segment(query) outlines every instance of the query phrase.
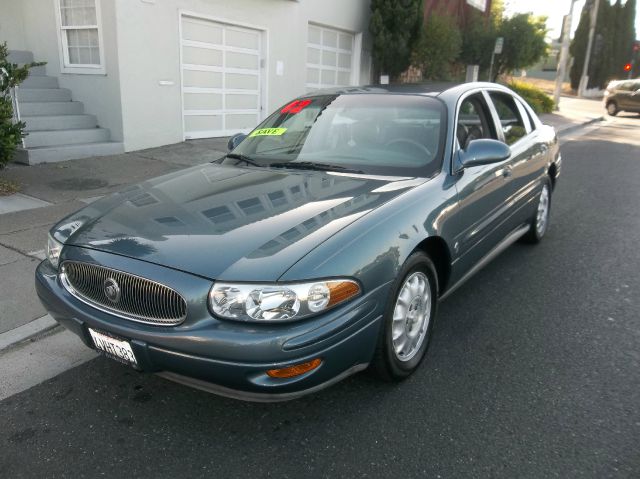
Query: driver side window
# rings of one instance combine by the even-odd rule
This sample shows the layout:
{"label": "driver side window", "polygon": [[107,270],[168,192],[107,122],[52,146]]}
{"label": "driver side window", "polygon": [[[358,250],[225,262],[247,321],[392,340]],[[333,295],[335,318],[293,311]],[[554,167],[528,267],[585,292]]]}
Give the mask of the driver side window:
{"label": "driver side window", "polygon": [[470,142],[477,139],[496,139],[495,133],[490,126],[491,124],[488,120],[489,116],[485,101],[481,94],[475,94],[464,99],[460,106],[456,128],[456,136],[461,149],[466,149]]}

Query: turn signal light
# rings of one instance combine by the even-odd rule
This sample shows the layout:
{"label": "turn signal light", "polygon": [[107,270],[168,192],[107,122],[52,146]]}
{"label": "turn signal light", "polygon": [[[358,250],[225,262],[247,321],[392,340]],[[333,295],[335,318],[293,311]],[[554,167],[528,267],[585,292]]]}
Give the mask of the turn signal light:
{"label": "turn signal light", "polygon": [[321,365],[322,361],[319,357],[310,361],[296,365],[280,369],[273,369],[267,371],[267,375],[273,378],[289,378],[298,376],[304,374],[317,368]]}
{"label": "turn signal light", "polygon": [[332,306],[340,303],[360,293],[360,289],[357,283],[349,281],[339,282],[329,282],[328,287],[330,292],[329,301],[327,307],[331,307]]}

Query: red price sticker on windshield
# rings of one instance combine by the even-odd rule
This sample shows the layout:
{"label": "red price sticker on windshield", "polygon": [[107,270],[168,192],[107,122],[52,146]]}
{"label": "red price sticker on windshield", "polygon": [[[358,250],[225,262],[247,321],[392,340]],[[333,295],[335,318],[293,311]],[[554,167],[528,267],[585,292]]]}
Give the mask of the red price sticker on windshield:
{"label": "red price sticker on windshield", "polygon": [[281,114],[297,114],[310,104],[312,103],[312,100],[308,99],[306,100],[296,100],[287,105],[281,110]]}

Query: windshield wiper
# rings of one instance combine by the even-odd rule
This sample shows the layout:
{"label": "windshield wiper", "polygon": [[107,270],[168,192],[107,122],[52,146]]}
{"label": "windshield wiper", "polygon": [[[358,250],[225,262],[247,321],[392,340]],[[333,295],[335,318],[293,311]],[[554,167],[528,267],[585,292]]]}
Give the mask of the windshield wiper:
{"label": "windshield wiper", "polygon": [[300,162],[282,162],[272,163],[268,165],[269,167],[278,168],[304,169],[308,170],[331,171],[350,173],[363,174],[364,172],[360,170],[354,169],[339,165],[306,161]]}
{"label": "windshield wiper", "polygon": [[230,152],[232,153],[228,153],[222,158],[227,158],[240,160],[250,165],[260,167],[264,167],[264,165],[243,154]]}

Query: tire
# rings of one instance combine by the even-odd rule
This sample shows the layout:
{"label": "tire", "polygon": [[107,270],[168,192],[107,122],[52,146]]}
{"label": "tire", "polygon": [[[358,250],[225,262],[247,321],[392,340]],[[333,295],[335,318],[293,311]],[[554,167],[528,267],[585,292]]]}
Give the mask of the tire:
{"label": "tire", "polygon": [[[415,252],[406,260],[391,289],[386,306],[377,347],[372,364],[373,371],[379,378],[389,381],[399,381],[408,377],[416,370],[423,360],[429,347],[437,310],[438,296],[438,287],[436,269],[430,258],[424,252]],[[403,349],[401,345],[403,336],[407,342]],[[394,329],[397,340],[393,341]]]}
{"label": "tire", "polygon": [[619,112],[618,106],[616,102],[612,101],[606,104],[607,113],[611,116],[616,116]]}
{"label": "tire", "polygon": [[530,227],[528,232],[522,238],[524,242],[535,244],[541,242],[548,228],[550,216],[551,202],[551,196],[552,190],[549,180],[545,180],[543,184],[542,189],[538,198],[538,203],[534,214],[530,222]]}

